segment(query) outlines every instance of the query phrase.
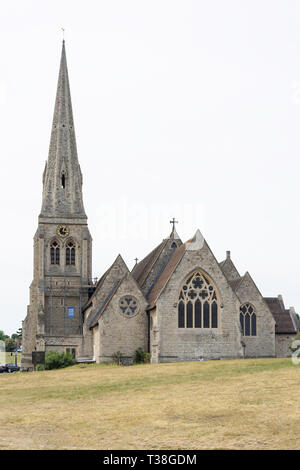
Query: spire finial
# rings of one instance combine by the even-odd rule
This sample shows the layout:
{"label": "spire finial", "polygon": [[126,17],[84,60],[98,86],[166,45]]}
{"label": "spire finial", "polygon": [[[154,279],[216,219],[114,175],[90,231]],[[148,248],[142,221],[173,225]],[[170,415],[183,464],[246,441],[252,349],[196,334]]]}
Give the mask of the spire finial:
{"label": "spire finial", "polygon": [[139,264],[138,263],[138,258],[133,259],[135,260],[135,265]]}
{"label": "spire finial", "polygon": [[65,40],[65,28],[62,27],[61,30],[62,30],[63,38],[63,43]]}

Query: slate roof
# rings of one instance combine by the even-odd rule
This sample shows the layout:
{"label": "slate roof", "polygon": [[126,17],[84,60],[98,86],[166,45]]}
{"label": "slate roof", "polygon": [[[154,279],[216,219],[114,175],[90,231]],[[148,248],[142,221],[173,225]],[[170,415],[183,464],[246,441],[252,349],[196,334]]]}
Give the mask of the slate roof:
{"label": "slate roof", "polygon": [[134,267],[131,273],[138,285],[142,287],[144,283],[149,275],[155,263],[159,257],[166,245],[169,239],[165,239],[151,252],[141,261]]}
{"label": "slate roof", "polygon": [[183,256],[186,250],[186,244],[183,244],[175,250],[168,263],[159,277],[156,283],[150,293],[148,299],[149,304],[148,309],[150,309],[154,307],[157,300],[160,295],[164,289],[169,280]]}
{"label": "slate roof", "polygon": [[272,313],[274,317],[276,323],[275,328],[275,334],[294,334],[297,332],[297,328],[294,324],[290,310],[286,310],[277,296],[273,298],[264,298]]}
{"label": "slate roof", "polygon": [[94,297],[94,293],[100,289],[104,282],[113,265],[111,265],[111,266],[102,276],[98,281],[94,289],[93,295],[92,295],[84,305],[82,309],[83,312],[91,305]]}

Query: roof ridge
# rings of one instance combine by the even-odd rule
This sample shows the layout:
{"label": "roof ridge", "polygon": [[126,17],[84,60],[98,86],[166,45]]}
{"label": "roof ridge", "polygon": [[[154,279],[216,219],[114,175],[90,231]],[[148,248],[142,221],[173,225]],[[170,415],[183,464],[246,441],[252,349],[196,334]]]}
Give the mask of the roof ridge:
{"label": "roof ridge", "polygon": [[[149,295],[148,302],[149,302],[148,309],[150,309],[154,307],[157,300],[165,288],[167,284],[178,265],[182,259],[186,251],[186,244],[184,243],[175,250],[172,255],[168,263],[165,267],[154,286]],[[164,275],[167,277],[164,279]]]}
{"label": "roof ridge", "polygon": [[178,248],[176,244],[176,247],[173,247],[173,249],[171,245],[171,249],[172,248],[170,253],[168,256],[166,261],[163,265],[154,279],[146,295],[146,299],[149,296],[154,286],[165,268],[169,262],[175,250]]}
{"label": "roof ridge", "polygon": [[141,288],[149,274],[151,270],[167,243],[169,238],[165,239],[158,245],[144,258],[137,264],[134,267],[131,272],[132,275],[138,284]]}

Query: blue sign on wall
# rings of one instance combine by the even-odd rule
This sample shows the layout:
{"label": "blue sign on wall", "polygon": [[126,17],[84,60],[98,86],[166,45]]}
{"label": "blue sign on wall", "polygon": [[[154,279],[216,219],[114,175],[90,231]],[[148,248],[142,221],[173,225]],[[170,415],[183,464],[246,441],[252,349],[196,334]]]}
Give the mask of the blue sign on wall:
{"label": "blue sign on wall", "polygon": [[73,307],[68,307],[67,314],[68,318],[74,318],[75,310],[75,308]]}

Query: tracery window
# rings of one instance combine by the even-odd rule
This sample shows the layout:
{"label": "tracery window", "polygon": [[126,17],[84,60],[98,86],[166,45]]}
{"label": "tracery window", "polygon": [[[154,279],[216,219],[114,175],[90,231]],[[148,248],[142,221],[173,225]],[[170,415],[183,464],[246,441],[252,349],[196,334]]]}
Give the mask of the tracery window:
{"label": "tracery window", "polygon": [[178,305],[178,328],[218,328],[218,322],[219,302],[216,289],[209,277],[201,271],[197,270],[188,277],[181,288]]}
{"label": "tracery window", "polygon": [[121,297],[119,304],[121,313],[125,316],[127,317],[131,317],[135,315],[139,312],[139,306],[137,298],[131,295],[126,295]]}
{"label": "tracery window", "polygon": [[55,240],[51,243],[50,248],[50,259],[51,265],[59,265],[60,263],[60,248],[59,243]]}
{"label": "tracery window", "polygon": [[75,265],[75,246],[73,242],[72,241],[68,241],[66,247],[66,265]]}
{"label": "tracery window", "polygon": [[240,308],[240,318],[241,328],[243,336],[255,336],[257,335],[256,320],[256,313],[254,308],[251,304],[247,303],[243,304]]}

